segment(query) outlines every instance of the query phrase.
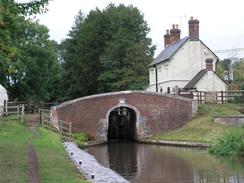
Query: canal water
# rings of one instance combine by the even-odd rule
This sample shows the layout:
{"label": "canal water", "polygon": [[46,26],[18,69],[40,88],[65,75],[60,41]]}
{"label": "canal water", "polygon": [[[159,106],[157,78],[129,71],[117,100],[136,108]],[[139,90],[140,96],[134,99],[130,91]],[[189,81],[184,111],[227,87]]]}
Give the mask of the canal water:
{"label": "canal water", "polygon": [[207,151],[197,149],[170,147],[135,143],[117,142],[115,143],[110,143],[106,145],[92,146],[86,150],[95,157],[97,161],[106,167],[111,168],[132,183],[244,183],[244,160],[230,160],[218,159],[211,155],[209,155]]}

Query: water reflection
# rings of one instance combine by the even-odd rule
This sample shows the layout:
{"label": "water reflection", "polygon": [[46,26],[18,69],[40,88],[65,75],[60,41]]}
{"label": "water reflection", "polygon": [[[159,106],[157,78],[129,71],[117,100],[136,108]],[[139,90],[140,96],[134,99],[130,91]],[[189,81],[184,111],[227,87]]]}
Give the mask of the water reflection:
{"label": "water reflection", "polygon": [[119,143],[109,143],[108,145],[89,147],[88,152],[94,155],[100,163],[107,167],[109,167],[117,172],[133,183],[217,183],[244,183],[244,165],[243,161],[239,161],[233,160],[234,161],[218,160],[204,151],[200,150],[170,147],[130,143],[121,142]]}

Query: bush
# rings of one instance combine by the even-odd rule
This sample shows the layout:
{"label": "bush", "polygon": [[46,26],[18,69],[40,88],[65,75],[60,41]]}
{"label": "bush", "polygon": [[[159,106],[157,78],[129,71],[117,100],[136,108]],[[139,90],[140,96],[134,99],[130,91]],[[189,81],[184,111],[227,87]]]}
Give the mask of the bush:
{"label": "bush", "polygon": [[240,130],[232,130],[230,131],[218,140],[217,144],[210,148],[209,151],[211,153],[218,156],[240,156],[244,155],[244,130],[242,129],[238,129]]}
{"label": "bush", "polygon": [[81,149],[82,148],[86,145],[87,138],[87,135],[85,133],[79,132],[75,132],[77,133],[73,133],[72,136],[74,140],[78,145]]}

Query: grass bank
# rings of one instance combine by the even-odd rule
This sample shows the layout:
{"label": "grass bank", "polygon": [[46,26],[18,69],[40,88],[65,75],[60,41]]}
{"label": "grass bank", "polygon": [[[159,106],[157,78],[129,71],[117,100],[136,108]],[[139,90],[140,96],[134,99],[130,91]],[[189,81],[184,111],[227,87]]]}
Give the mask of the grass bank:
{"label": "grass bank", "polygon": [[17,119],[11,118],[0,119],[0,182],[19,183],[27,183],[27,170],[28,166],[27,161],[27,146],[30,141],[31,140],[38,159],[39,174],[41,183],[84,183],[86,182],[66,155],[61,141],[61,137],[55,133],[42,128],[37,128],[37,133],[34,138],[32,131],[26,126],[20,123]]}
{"label": "grass bank", "polygon": [[26,183],[27,181],[27,159],[26,150],[28,142],[32,135],[28,128],[26,126],[20,125],[20,123],[14,118],[6,118],[4,119],[0,119],[0,182],[17,183],[15,182],[22,183]]}
{"label": "grass bank", "polygon": [[159,134],[152,137],[150,139],[157,140],[182,141],[193,142],[199,142],[204,143],[215,144],[218,140],[221,137],[225,134],[230,130],[237,129],[236,127],[230,127],[214,123],[214,116],[223,115],[240,115],[241,113],[239,112],[240,108],[240,105],[234,104],[200,104],[198,114],[189,122],[186,125],[181,128],[167,132],[168,133]]}

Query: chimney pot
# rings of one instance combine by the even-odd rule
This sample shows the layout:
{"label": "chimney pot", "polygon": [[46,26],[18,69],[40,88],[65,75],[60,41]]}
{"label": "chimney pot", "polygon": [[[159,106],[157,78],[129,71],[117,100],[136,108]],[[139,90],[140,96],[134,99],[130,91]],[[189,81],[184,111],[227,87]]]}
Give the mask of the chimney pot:
{"label": "chimney pot", "polygon": [[195,19],[194,20],[192,16],[188,22],[189,28],[189,36],[191,41],[198,41],[199,39],[199,20]]}
{"label": "chimney pot", "polygon": [[179,27],[177,23],[176,25],[176,29],[180,28]]}
{"label": "chimney pot", "polygon": [[172,27],[172,29],[175,29],[175,24],[173,24]]}
{"label": "chimney pot", "polygon": [[213,59],[212,58],[208,58],[205,60],[206,66],[206,70],[209,71],[213,71]]}
{"label": "chimney pot", "polygon": [[171,44],[170,39],[170,37],[169,30],[166,30],[166,34],[164,36],[164,46],[165,48],[169,46]]}

